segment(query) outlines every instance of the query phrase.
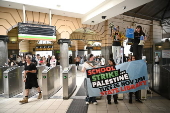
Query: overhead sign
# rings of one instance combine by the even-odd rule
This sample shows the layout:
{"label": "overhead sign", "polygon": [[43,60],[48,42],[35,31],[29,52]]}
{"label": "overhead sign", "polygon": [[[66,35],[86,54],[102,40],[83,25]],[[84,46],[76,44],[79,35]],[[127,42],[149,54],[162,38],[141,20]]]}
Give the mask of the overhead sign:
{"label": "overhead sign", "polygon": [[18,39],[33,40],[43,40],[52,41],[56,41],[56,28],[55,26],[41,25],[37,24],[23,23],[18,23]]}

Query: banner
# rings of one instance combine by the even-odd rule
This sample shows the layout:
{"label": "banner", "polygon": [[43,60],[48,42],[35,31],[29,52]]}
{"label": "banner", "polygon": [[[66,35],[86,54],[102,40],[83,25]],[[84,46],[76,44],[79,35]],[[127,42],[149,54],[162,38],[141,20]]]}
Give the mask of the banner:
{"label": "banner", "polygon": [[127,62],[116,66],[116,68],[115,70],[114,66],[98,67],[100,68],[87,69],[86,71],[87,77],[85,83],[86,81],[87,88],[87,92],[90,97],[96,96],[111,95],[122,93],[135,92],[138,90],[145,89],[148,87],[148,78],[146,62],[142,60],[137,60],[135,61]]}

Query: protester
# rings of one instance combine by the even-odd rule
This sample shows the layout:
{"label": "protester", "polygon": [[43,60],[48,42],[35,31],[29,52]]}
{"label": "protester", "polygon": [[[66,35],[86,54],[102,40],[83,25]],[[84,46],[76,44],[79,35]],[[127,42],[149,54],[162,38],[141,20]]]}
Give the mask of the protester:
{"label": "protester", "polygon": [[143,31],[141,26],[140,25],[136,27],[136,31],[134,33],[133,46],[133,55],[135,55],[138,59],[142,59],[142,57],[143,45],[139,45],[140,41],[140,37],[143,36],[144,36],[144,40],[146,40],[146,37],[144,32]]}
{"label": "protester", "polygon": [[[93,54],[89,54],[87,57],[87,61],[85,62],[84,63],[82,67],[82,72],[86,73],[86,69],[90,69],[95,67],[96,63],[95,63]],[[90,97],[88,96],[88,92],[87,92],[86,103],[87,104],[91,103],[91,102],[95,105],[97,105],[96,97]],[[86,76],[87,78],[87,75]],[[86,90],[87,91],[87,88]]]}
{"label": "protester", "polygon": [[[139,90],[135,92],[135,97],[136,101],[141,102],[139,103],[143,103],[140,99],[139,92],[140,94],[140,90]],[[129,92],[129,103],[132,104],[132,98],[133,92]],[[132,59],[130,60],[134,61],[137,60],[136,56],[132,56]]]}
{"label": "protester", "polygon": [[29,103],[28,102],[29,89],[31,89],[33,87],[37,88],[37,90],[39,94],[37,99],[41,99],[42,97],[41,91],[37,81],[37,76],[36,71],[37,71],[36,67],[34,63],[31,63],[31,58],[30,56],[26,56],[26,62],[24,70],[24,75],[25,89],[25,98],[22,99],[24,100],[18,101],[23,104],[25,103]]}
{"label": "protester", "polygon": [[[114,66],[114,68],[116,64],[115,63],[113,59],[114,58],[111,58],[108,60],[109,66]],[[114,94],[116,95],[113,95],[115,105],[116,104],[118,104],[117,98],[118,100],[118,94]],[[108,104],[111,104],[111,95],[107,95]]]}

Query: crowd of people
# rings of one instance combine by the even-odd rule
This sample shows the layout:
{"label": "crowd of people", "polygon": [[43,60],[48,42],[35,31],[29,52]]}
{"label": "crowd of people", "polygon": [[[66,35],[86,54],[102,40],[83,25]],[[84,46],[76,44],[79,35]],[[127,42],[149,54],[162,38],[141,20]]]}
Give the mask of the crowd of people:
{"label": "crowd of people", "polygon": [[[38,53],[35,57],[35,55],[28,55],[32,57],[32,58],[31,62],[35,64],[37,66],[42,65],[46,66],[50,66],[55,67],[56,65],[60,65],[60,57],[59,57],[56,59],[54,55],[52,56],[48,55],[47,59],[45,56],[40,56]],[[26,63],[26,57],[19,55],[18,55],[16,59],[13,55],[9,55],[11,56],[8,58],[8,64],[4,64],[7,66],[24,66]]]}

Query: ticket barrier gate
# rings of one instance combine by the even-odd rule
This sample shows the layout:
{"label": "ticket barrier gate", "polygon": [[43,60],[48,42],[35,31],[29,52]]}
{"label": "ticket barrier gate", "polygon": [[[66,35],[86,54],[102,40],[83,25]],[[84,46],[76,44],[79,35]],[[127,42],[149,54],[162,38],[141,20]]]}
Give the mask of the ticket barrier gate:
{"label": "ticket barrier gate", "polygon": [[77,86],[76,85],[76,76],[77,70],[76,66],[72,64],[73,65],[71,65],[68,67],[64,68],[62,76],[63,78],[63,99],[68,99],[74,92]]}
{"label": "ticket barrier gate", "polygon": [[37,76],[38,80],[38,84],[41,90],[42,88],[42,72],[45,68],[47,66],[37,66],[38,73]]}
{"label": "ticket barrier gate", "polygon": [[10,67],[0,67],[0,94],[4,93],[4,87],[3,76],[3,72],[9,68]]}
{"label": "ticket barrier gate", "polygon": [[62,66],[57,66],[55,67],[47,67],[47,68],[43,70],[42,75],[42,84],[43,82],[42,88],[43,94],[42,92],[43,98],[45,100],[49,98],[55,94],[61,87],[60,82],[60,70],[61,72],[60,67]]}
{"label": "ticket barrier gate", "polygon": [[[47,66],[38,66],[36,67],[38,71],[37,79],[38,77],[37,81],[38,79],[38,84],[41,89],[42,89],[42,72],[45,68]],[[37,94],[38,93],[36,89],[34,88],[30,89],[29,90],[29,97],[31,97]],[[25,80],[24,75],[24,70],[22,73],[22,83],[23,89],[22,88],[23,92],[23,97],[25,97],[25,82],[23,82],[24,78]]]}
{"label": "ticket barrier gate", "polygon": [[4,89],[4,96],[5,98],[9,98],[14,96],[22,92],[22,72],[24,69],[24,67],[11,67],[9,68],[5,71],[3,73]]}

